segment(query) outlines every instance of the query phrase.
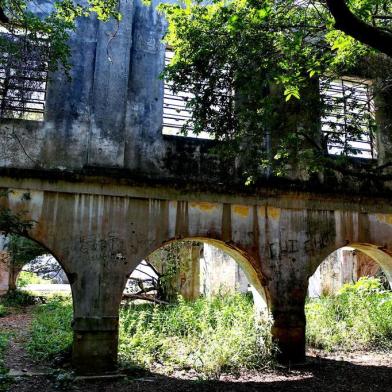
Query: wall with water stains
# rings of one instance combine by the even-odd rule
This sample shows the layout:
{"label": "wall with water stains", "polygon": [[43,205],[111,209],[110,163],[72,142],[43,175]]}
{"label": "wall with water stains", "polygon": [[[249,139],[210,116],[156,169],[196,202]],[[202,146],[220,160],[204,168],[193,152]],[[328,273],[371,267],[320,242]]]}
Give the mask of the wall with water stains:
{"label": "wall with water stains", "polygon": [[[392,281],[392,206],[388,199],[345,198],[294,192],[274,192],[251,196],[208,192],[199,193],[165,186],[129,185],[120,180],[91,177],[72,181],[1,177],[0,186],[11,192],[0,200],[14,212],[20,212],[35,223],[28,235],[48,248],[65,269],[71,283],[74,301],[74,329],[81,342],[89,342],[91,337],[84,339],[83,335],[98,332],[113,337],[113,331],[117,331],[119,304],[127,275],[148,255],[168,242],[178,239],[200,240],[220,248],[235,259],[244,271],[249,281],[266,300],[274,319],[273,333],[286,357],[294,360],[304,356],[304,304],[309,278],[325,258],[336,249],[348,245],[375,259],[384,270],[388,278]],[[80,357],[79,366],[85,360],[83,352]],[[116,345],[111,340],[111,353]],[[87,353],[91,354],[86,343]]]}

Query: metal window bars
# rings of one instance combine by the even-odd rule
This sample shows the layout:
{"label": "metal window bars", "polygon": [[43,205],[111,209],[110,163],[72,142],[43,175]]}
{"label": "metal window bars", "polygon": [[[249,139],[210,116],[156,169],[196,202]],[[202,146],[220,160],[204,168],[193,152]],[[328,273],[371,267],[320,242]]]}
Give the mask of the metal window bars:
{"label": "metal window bars", "polygon": [[[162,133],[166,135],[183,136],[204,139],[213,139],[212,135],[206,132],[202,132],[198,134],[194,134],[191,120],[192,118],[192,110],[187,105],[188,101],[195,96],[189,91],[184,90],[177,93],[174,93],[172,89],[172,83],[165,81],[164,86],[163,113],[163,122]],[[165,66],[169,64],[174,55],[174,51],[170,47],[166,47],[165,54]],[[184,135],[181,131],[185,128],[188,134]]]}
{"label": "metal window bars", "polygon": [[44,116],[48,70],[48,65],[46,59],[45,50],[47,43],[44,39],[32,42],[28,37],[28,34],[14,33],[0,31],[0,44],[5,47],[0,56],[0,118],[14,118],[28,120],[42,121]]}
{"label": "metal window bars", "polygon": [[325,113],[321,120],[322,128],[322,135],[329,154],[334,155],[339,155],[354,156],[362,158],[372,159],[376,158],[374,135],[375,128],[374,107],[370,82],[351,78],[343,78],[338,80],[320,80],[320,92],[325,104]]}

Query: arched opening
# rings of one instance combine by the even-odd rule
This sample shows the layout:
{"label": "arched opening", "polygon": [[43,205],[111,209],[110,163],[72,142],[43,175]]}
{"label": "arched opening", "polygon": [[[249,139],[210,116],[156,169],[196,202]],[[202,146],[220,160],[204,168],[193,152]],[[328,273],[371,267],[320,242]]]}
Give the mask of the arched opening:
{"label": "arched opening", "polygon": [[260,283],[252,284],[258,281],[250,260],[237,249],[228,247],[218,241],[201,238],[194,238],[169,242],[146,257],[134,270],[130,276],[124,294],[124,299],[120,313],[120,360],[125,367],[133,363],[141,364],[150,369],[173,367],[178,370],[192,368],[201,373],[219,373],[227,369],[235,369],[260,366],[261,362],[270,360],[271,350],[270,324],[268,320],[257,317],[261,302],[264,311],[267,307],[264,291]]}
{"label": "arched opening", "polygon": [[50,294],[66,293],[70,295],[71,291],[67,275],[58,261],[44,246],[26,237],[14,233],[9,235],[0,237],[0,255],[1,259],[0,285],[3,295],[8,291],[16,290],[31,291],[44,295],[46,293]]}
{"label": "arched opening", "polygon": [[372,244],[362,243],[351,243],[338,249],[328,256],[318,267],[314,273],[309,279],[308,297],[306,305],[307,335],[308,348],[325,351],[372,351],[392,349],[392,293],[390,284],[391,280],[392,257],[382,248]]}
{"label": "arched opening", "polygon": [[73,336],[71,326],[73,314],[73,304],[71,288],[67,274],[58,260],[49,249],[42,244],[25,236],[18,234],[0,235],[0,281],[2,292],[0,299],[0,324],[4,326],[4,334],[10,342],[9,348],[16,352],[17,359],[13,360],[13,353],[5,354],[4,366],[20,372],[27,370],[33,372],[37,369],[50,369],[56,360],[56,364],[69,363]]}

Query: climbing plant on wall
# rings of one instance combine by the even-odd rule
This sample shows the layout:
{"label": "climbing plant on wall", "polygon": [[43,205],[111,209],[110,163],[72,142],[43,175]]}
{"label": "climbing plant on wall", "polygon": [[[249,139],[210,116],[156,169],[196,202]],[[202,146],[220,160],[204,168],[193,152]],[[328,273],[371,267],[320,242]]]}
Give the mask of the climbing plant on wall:
{"label": "climbing plant on wall", "polygon": [[[24,50],[26,45],[38,49],[48,63],[49,69],[53,70],[60,67],[66,70],[70,67],[69,58],[70,54],[68,40],[71,32],[75,29],[77,17],[86,17],[93,13],[99,20],[106,21],[112,18],[120,20],[121,16],[118,11],[118,0],[93,0],[83,1],[69,0],[55,1],[48,7],[48,2],[19,0],[1,0],[0,5],[0,53],[9,53],[14,57],[22,57],[26,54]],[[0,56],[0,61],[7,61],[9,56]]]}

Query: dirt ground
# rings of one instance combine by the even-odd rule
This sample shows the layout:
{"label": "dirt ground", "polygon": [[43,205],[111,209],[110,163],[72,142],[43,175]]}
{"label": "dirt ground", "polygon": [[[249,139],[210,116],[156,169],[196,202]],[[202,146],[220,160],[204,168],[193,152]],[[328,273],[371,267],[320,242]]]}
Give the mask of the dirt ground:
{"label": "dirt ground", "polygon": [[6,366],[14,376],[8,378],[0,379],[0,390],[10,392],[43,392],[60,391],[101,392],[146,392],[167,391],[171,392],[188,391],[220,391],[224,392],[253,391],[283,392],[294,391],[337,392],[374,392],[392,392],[392,354],[375,352],[337,353],[330,355],[314,350],[309,350],[306,364],[296,368],[278,368],[255,372],[243,372],[237,375],[221,375],[219,380],[209,381],[202,380],[197,374],[191,371],[179,371],[169,375],[162,375],[157,373],[129,371],[126,376],[118,379],[94,380],[76,380],[71,374],[63,370],[54,373],[49,364],[35,363],[29,358],[23,347],[24,343],[28,336],[28,329],[31,322],[31,309],[27,308],[24,313],[14,314],[0,319],[0,329],[10,331],[13,335],[5,359]]}

